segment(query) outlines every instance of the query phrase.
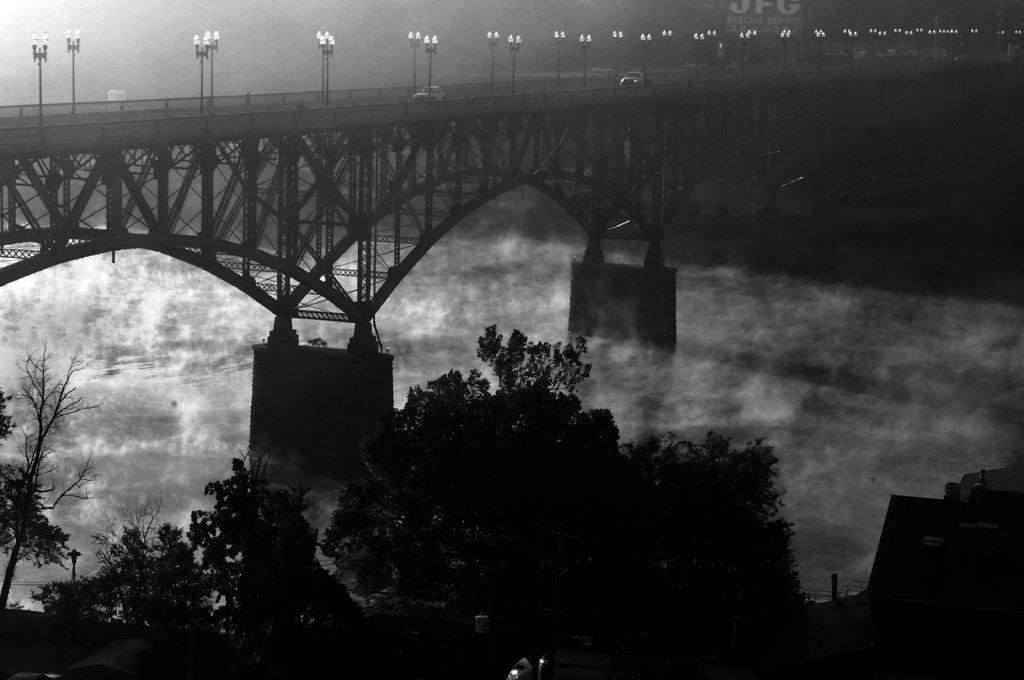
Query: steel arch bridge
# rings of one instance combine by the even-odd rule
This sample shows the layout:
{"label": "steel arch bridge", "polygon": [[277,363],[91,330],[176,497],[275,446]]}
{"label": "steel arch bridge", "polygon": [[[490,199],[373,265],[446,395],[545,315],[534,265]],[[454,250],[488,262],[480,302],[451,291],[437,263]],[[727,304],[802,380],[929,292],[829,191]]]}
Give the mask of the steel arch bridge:
{"label": "steel arch bridge", "polygon": [[[749,136],[784,119],[823,120],[819,109],[834,96],[837,78],[802,78],[797,73],[786,82],[684,83],[636,88],[473,98],[425,103],[398,102],[364,106],[276,110],[237,109],[206,116],[141,116],[0,129],[0,286],[66,261],[135,247],[160,252],[205,270],[242,291],[289,325],[293,317],[355,323],[352,347],[374,349],[373,316],[409,272],[447,232],[484,203],[516,186],[530,185],[551,198],[576,220],[587,236],[586,261],[600,263],[602,239],[633,239],[648,243],[645,265],[662,267],[662,225],[683,205],[709,154],[725,140]],[[801,107],[794,109],[794,90],[801,88]]]}

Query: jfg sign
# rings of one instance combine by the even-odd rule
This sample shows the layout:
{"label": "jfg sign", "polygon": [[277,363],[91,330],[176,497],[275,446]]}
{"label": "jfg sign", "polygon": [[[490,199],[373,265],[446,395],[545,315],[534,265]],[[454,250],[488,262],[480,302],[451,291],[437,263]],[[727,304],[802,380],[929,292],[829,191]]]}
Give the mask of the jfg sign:
{"label": "jfg sign", "polygon": [[729,10],[726,19],[728,30],[732,32],[737,32],[753,29],[764,34],[776,34],[785,27],[795,33],[799,31],[800,25],[800,10],[801,0],[731,0],[728,6]]}

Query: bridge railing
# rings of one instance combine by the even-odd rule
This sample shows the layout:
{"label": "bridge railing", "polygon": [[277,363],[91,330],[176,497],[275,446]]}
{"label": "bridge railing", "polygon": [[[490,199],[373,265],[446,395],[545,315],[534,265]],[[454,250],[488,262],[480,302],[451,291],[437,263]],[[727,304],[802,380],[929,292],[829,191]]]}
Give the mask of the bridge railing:
{"label": "bridge railing", "polygon": [[[779,67],[761,67],[743,71],[724,67],[702,70],[703,77],[692,67],[652,72],[655,88],[683,83],[695,89],[708,87],[707,83],[729,82],[739,88],[760,84],[834,78],[836,73],[856,73],[873,74],[893,68],[948,68],[951,62],[935,61],[905,61],[880,65],[872,62],[858,63],[850,62],[831,62],[823,65],[795,64],[782,74]],[[528,74],[518,77],[514,84],[507,79],[493,82],[472,80],[441,82],[450,98],[469,98],[517,94],[574,92],[617,87],[616,74],[609,71],[584,77],[579,73],[556,76],[550,73]],[[109,118],[112,113],[135,118],[150,117],[193,116],[200,108],[200,97],[186,97],[113,101],[95,101],[77,102],[74,121],[79,122]],[[207,113],[318,107],[325,104],[319,91],[221,95],[215,98],[205,97],[204,104]],[[362,106],[409,100],[412,93],[412,86],[349,89],[332,91],[329,98],[331,107]],[[13,125],[24,126],[37,124],[40,108],[37,104],[0,106],[0,126]],[[70,102],[45,103],[41,106],[45,124],[61,123],[73,113]]]}
{"label": "bridge railing", "polygon": [[[784,74],[759,72],[737,77],[679,81],[623,88],[606,83],[601,87],[551,89],[538,81],[533,88],[517,86],[516,94],[488,94],[489,84],[469,83],[454,86],[450,100],[409,101],[407,88],[384,88],[351,91],[351,101],[337,105],[332,92],[331,107],[316,106],[318,93],[294,93],[220,98],[207,115],[199,116],[198,99],[125,101],[125,110],[56,117],[39,126],[33,116],[23,116],[16,127],[0,124],[0,153],[56,153],[105,146],[123,146],[189,142],[199,138],[221,138],[252,135],[267,136],[296,131],[326,131],[347,125],[373,124],[393,120],[429,120],[499,112],[618,103],[736,91],[753,91],[806,84],[838,83],[898,75],[909,75],[964,67],[946,62],[918,62],[886,65],[870,65],[838,69],[792,70]],[[155,101],[166,102],[161,109],[144,108]]]}

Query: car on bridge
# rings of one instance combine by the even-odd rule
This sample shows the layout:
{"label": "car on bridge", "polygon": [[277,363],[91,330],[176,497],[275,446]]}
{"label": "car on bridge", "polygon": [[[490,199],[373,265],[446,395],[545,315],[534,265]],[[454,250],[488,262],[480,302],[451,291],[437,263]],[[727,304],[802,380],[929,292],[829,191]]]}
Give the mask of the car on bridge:
{"label": "car on bridge", "polygon": [[620,86],[640,85],[649,84],[649,78],[641,71],[628,71],[619,81]]}
{"label": "car on bridge", "polygon": [[447,94],[443,87],[435,85],[424,86],[424,87],[413,95],[413,100],[417,101],[442,100],[447,99]]}

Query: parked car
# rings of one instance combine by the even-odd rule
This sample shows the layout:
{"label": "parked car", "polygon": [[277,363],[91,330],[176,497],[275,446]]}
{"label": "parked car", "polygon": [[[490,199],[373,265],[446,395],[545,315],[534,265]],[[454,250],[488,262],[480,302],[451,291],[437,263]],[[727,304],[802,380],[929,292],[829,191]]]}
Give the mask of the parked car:
{"label": "parked car", "polygon": [[602,680],[612,661],[612,652],[592,636],[584,635],[575,635],[562,638],[558,643],[554,665],[545,653],[540,659],[538,668],[534,669],[525,657],[521,658],[509,672],[504,680]]}
{"label": "parked car", "polygon": [[641,71],[628,71],[619,81],[620,86],[649,84],[649,80],[645,74]]}
{"label": "parked car", "polygon": [[533,680],[533,668],[529,661],[523,656],[508,673],[506,680]]}
{"label": "parked car", "polygon": [[413,95],[413,100],[416,101],[442,100],[447,99],[447,94],[443,87],[435,85],[428,86],[425,86]]}

